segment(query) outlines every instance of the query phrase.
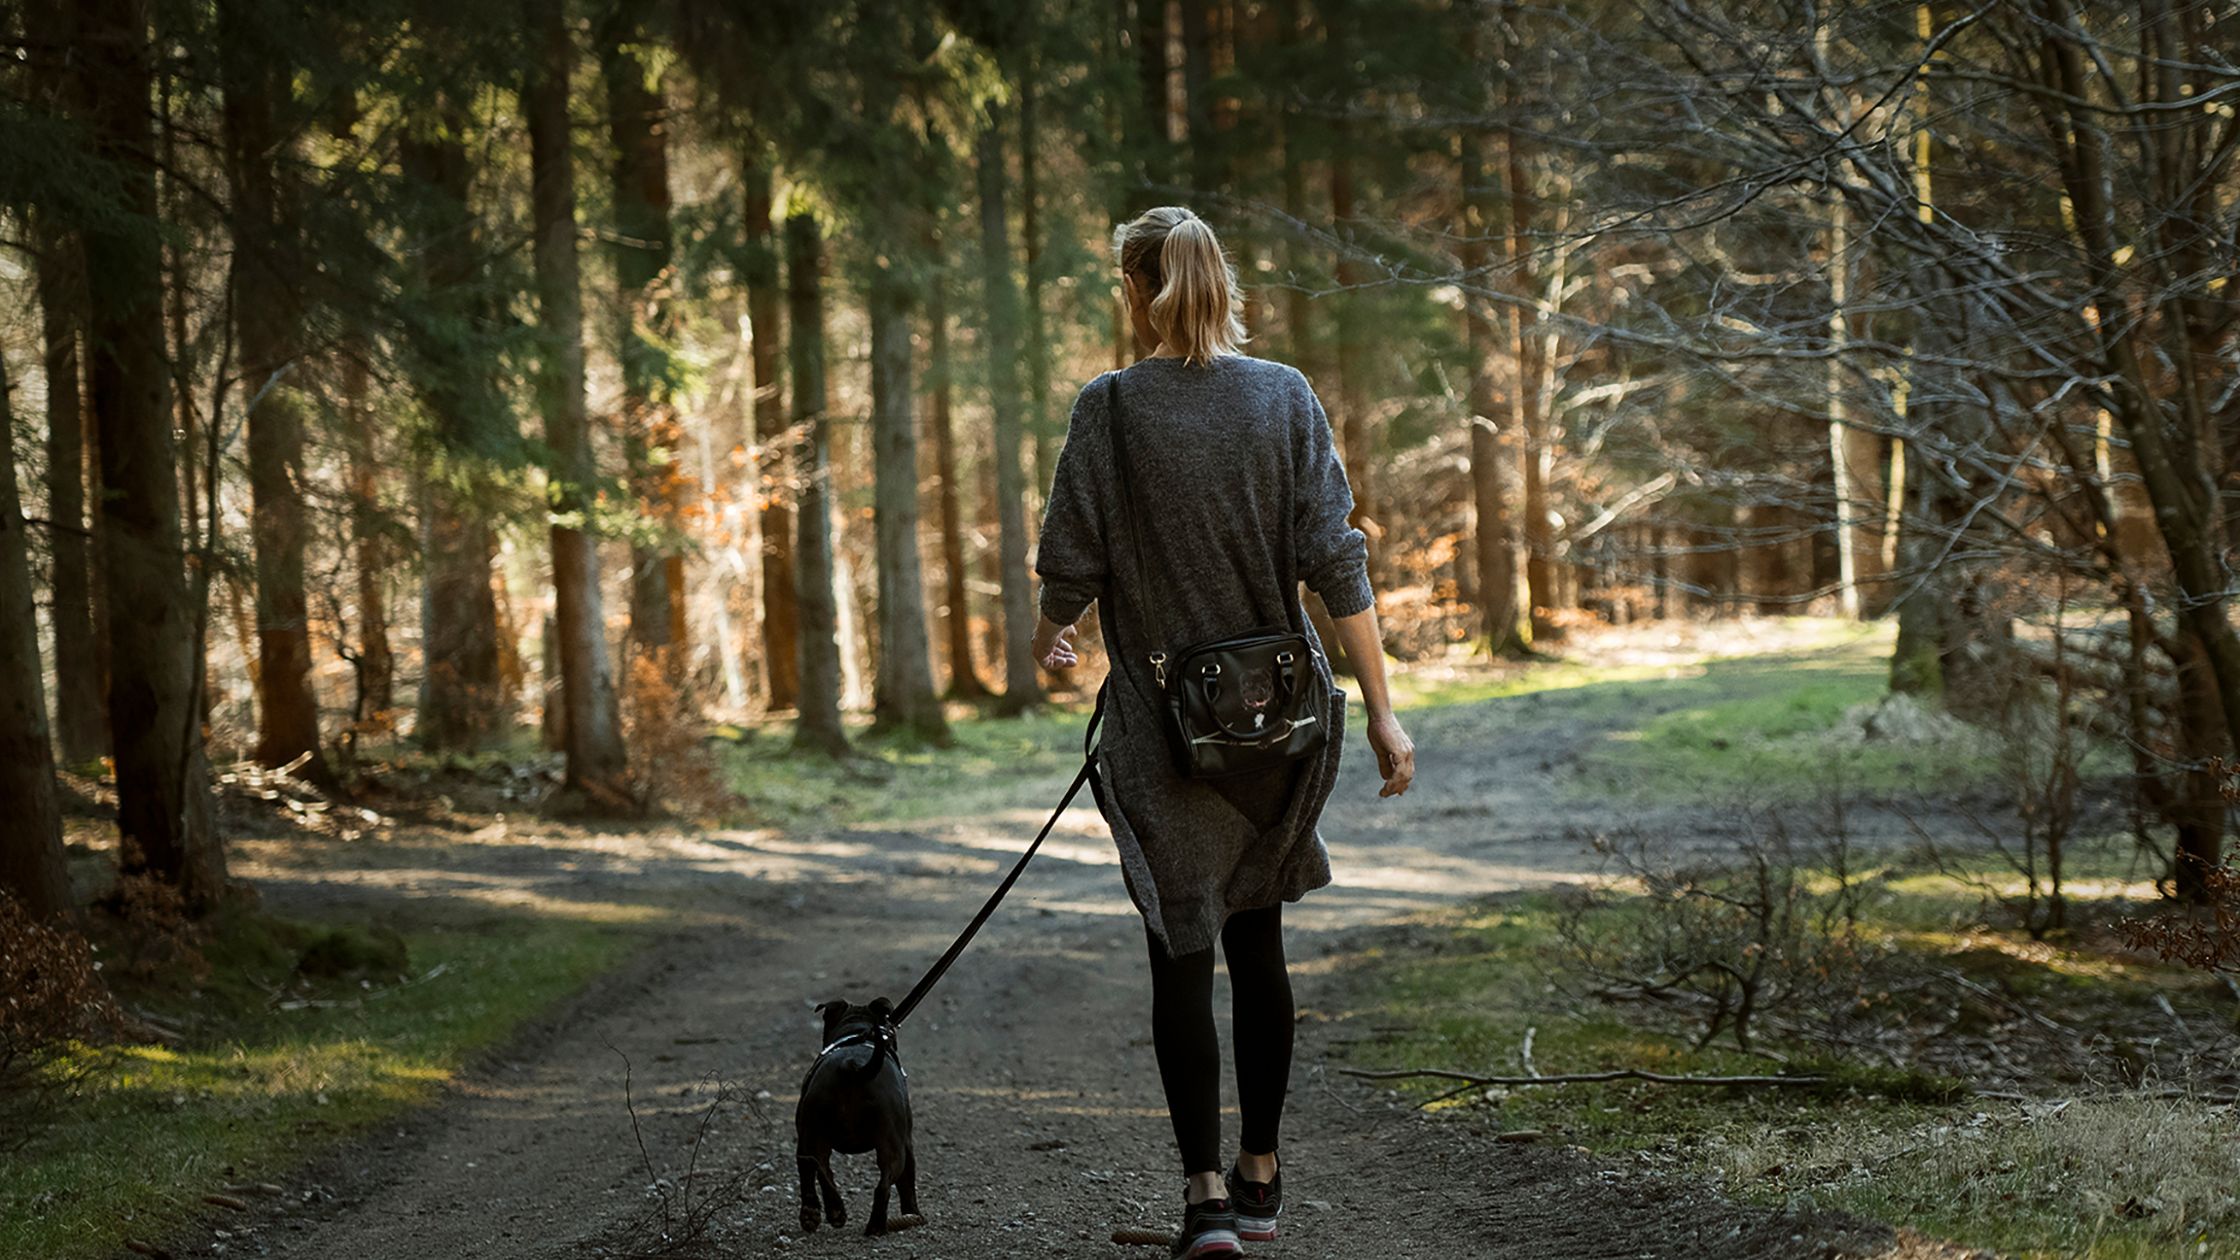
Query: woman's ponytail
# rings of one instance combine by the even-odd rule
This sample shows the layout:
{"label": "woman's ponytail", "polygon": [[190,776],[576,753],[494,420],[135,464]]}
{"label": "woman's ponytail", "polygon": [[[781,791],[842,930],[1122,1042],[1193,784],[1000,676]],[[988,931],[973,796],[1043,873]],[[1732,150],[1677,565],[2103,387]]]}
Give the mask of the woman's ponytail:
{"label": "woman's ponytail", "polygon": [[1118,229],[1114,243],[1122,270],[1152,295],[1148,309],[1149,321],[1163,343],[1194,364],[1203,365],[1218,356],[1237,354],[1246,336],[1237,315],[1238,289],[1235,274],[1211,227],[1185,207],[1162,207],[1150,211]]}

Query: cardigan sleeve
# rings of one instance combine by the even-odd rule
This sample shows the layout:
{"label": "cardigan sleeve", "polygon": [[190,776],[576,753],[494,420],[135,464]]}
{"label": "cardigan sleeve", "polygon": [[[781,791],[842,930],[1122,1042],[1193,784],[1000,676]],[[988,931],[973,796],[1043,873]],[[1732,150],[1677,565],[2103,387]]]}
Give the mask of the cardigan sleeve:
{"label": "cardigan sleeve", "polygon": [[1310,385],[1300,375],[1293,420],[1295,448],[1293,522],[1294,551],[1298,573],[1335,619],[1351,616],[1373,607],[1374,595],[1368,575],[1366,534],[1349,523],[1355,500],[1334,443],[1330,421]]}
{"label": "cardigan sleeve", "polygon": [[1102,593],[1108,576],[1100,490],[1110,479],[1105,466],[1100,426],[1103,422],[1103,377],[1083,388],[1072,409],[1067,436],[1057,460],[1036,552],[1036,571],[1043,584],[1039,602],[1041,612],[1057,625],[1074,624]]}

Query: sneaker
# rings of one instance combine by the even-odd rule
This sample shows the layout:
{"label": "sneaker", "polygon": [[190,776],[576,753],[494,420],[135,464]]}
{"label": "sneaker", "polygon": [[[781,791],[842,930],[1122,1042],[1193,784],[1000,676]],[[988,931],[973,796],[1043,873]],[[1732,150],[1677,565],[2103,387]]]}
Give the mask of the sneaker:
{"label": "sneaker", "polygon": [[1171,1244],[1170,1255],[1175,1260],[1197,1260],[1202,1257],[1240,1257],[1243,1253],[1237,1230],[1237,1219],[1228,1200],[1211,1199],[1195,1203],[1186,1203],[1182,1228]]}
{"label": "sneaker", "polygon": [[1239,1238],[1259,1242],[1272,1241],[1277,1237],[1277,1221],[1282,1209],[1281,1168],[1268,1183],[1246,1180],[1234,1164],[1224,1177],[1235,1213]]}

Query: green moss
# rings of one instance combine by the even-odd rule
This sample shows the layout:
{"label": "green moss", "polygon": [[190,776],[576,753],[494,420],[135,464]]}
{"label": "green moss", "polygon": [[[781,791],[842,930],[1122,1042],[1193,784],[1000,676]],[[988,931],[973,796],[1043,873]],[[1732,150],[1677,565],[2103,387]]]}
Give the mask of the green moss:
{"label": "green moss", "polygon": [[[401,984],[356,979],[297,987],[296,959],[303,945],[342,937],[259,916],[232,914],[220,919],[203,951],[211,969],[198,980],[120,983],[134,1008],[184,1034],[179,1044],[81,1048],[51,1069],[58,1089],[20,1131],[23,1142],[0,1166],[0,1255],[70,1258],[116,1255],[126,1237],[156,1240],[199,1214],[201,1196],[230,1182],[277,1180],[323,1145],[426,1099],[475,1055],[621,960],[645,938],[622,928],[573,920],[504,916],[462,926],[412,927],[393,935],[412,960],[412,978]],[[358,927],[355,939],[375,942],[380,934]]]}

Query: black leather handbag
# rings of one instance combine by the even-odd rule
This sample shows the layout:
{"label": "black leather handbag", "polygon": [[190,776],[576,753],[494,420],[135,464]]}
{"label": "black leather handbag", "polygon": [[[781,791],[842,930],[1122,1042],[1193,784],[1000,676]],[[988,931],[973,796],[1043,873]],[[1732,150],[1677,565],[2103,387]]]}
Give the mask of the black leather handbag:
{"label": "black leather handbag", "polygon": [[1170,654],[1158,625],[1158,598],[1148,579],[1123,425],[1117,376],[1107,376],[1108,429],[1119,474],[1120,498],[1153,647],[1147,656],[1162,695],[1166,732],[1178,772],[1190,778],[1217,778],[1273,769],[1320,751],[1328,741],[1334,693],[1317,666],[1317,651],[1302,629],[1288,535],[1279,542],[1287,622],[1187,646]]}

